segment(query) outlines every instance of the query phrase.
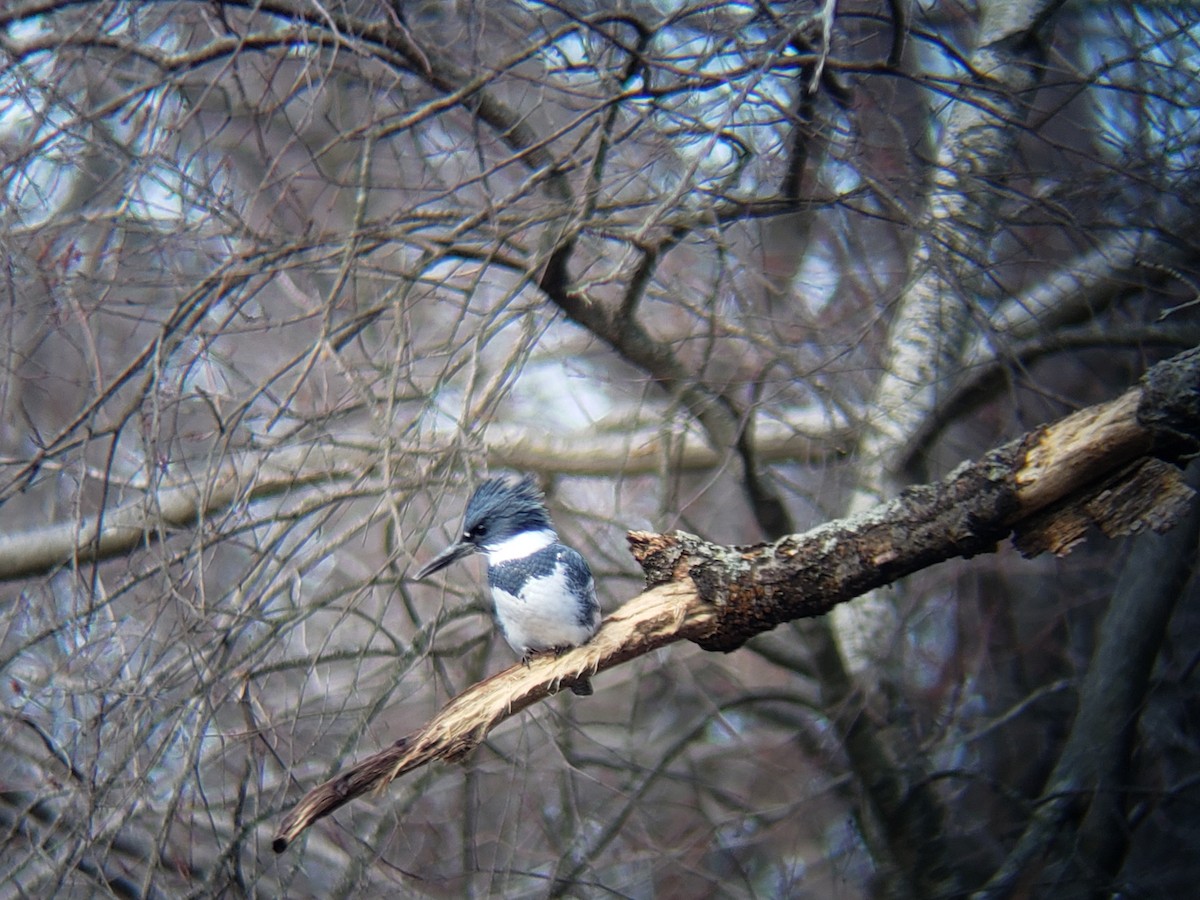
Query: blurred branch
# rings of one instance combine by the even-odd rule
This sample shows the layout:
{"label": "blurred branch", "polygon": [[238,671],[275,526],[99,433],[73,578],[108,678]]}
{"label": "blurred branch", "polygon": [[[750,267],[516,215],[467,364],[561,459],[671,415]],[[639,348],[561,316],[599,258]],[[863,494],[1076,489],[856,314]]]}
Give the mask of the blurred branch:
{"label": "blurred branch", "polygon": [[[1043,890],[1047,878],[1070,897],[1108,893],[1125,857],[1129,833],[1123,800],[1139,717],[1171,614],[1195,563],[1197,538],[1200,533],[1200,507],[1193,498],[1190,512],[1178,528],[1163,537],[1147,533],[1138,536],[1113,591],[1111,603],[1100,628],[1100,637],[1080,694],[1078,710],[1070,734],[1055,767],[1035,805],[1036,812],[1002,866],[975,897],[984,900],[1011,896],[1019,883],[1035,878]],[[1191,482],[1195,486],[1200,469],[1193,465]],[[1042,863],[1051,865],[1048,873],[1038,878]]]}
{"label": "blurred branch", "polygon": [[[46,790],[42,789],[35,791],[7,789],[0,791],[0,828],[5,836],[6,851],[14,854],[25,847],[36,848],[38,853],[50,859],[63,851],[57,832],[65,813],[45,796]],[[156,858],[151,844],[122,839],[114,841],[99,852],[77,852],[69,856],[66,865],[83,875],[98,896],[137,898],[145,896],[137,882],[127,873],[139,862]],[[197,882],[207,874],[197,865],[192,873]],[[82,810],[70,810],[66,815],[83,816]]]}
{"label": "blurred branch", "polygon": [[[377,440],[364,438],[234,454],[219,463],[166,481],[153,489],[132,487],[140,496],[83,519],[65,518],[31,530],[0,533],[0,581],[37,576],[62,565],[109,559],[157,541],[165,528],[188,529],[238,503],[250,503],[322,486],[342,485],[381,475]],[[663,451],[661,430],[599,432],[594,429],[557,437],[523,428],[496,426],[485,432],[483,454],[491,466],[556,475],[597,476],[652,474],[660,469]],[[763,426],[757,449],[761,460],[818,465],[844,453],[851,440],[847,429],[812,435],[775,424]],[[723,457],[697,435],[679,437],[672,446],[673,464],[681,470],[710,470],[720,465]],[[454,444],[457,434],[432,435],[431,447]]]}
{"label": "blurred branch", "polygon": [[[434,760],[458,760],[475,748],[499,722],[556,692],[558,687],[686,638],[709,650],[732,651],[752,636],[796,618],[818,616],[860,594],[947,559],[994,551],[997,543],[1013,531],[1042,530],[1065,511],[1086,506],[1104,525],[1120,517],[1129,531],[1148,525],[1165,530],[1192,493],[1180,485],[1177,470],[1149,457],[1154,447],[1180,446],[1179,424],[1189,424],[1189,450],[1200,445],[1200,417],[1193,408],[1200,393],[1200,351],[1199,347],[1153,368],[1140,388],[1036,430],[959,469],[943,481],[907,491],[873,510],[765,544],[727,548],[681,532],[668,535],[631,531],[628,540],[652,587],[610,616],[590,643],[557,657],[542,657],[528,667],[516,666],[474,686],[450,703],[422,729],[309,792],[282,822],[273,845],[280,853],[311,824],[357,796],[382,788],[401,775]],[[1120,510],[1098,504],[1098,495],[1114,496],[1113,486],[1144,465],[1157,471],[1160,489],[1142,496],[1123,496]],[[893,805],[909,802],[899,795]]]}
{"label": "blurred branch", "polygon": [[[907,472],[947,425],[984,399],[1013,366],[1023,366],[1046,354],[1084,347],[1154,344],[1190,345],[1196,342],[1187,329],[1174,323],[1136,328],[1088,325],[1071,329],[1072,324],[1093,320],[1097,314],[1128,295],[1161,286],[1170,279],[1173,268],[1196,258],[1193,249],[1161,238],[1161,232],[1121,230],[1109,235],[1103,242],[1048,275],[1031,289],[1008,300],[991,319],[991,329],[975,338],[964,352],[964,376],[939,402],[908,440],[894,467]],[[1185,209],[1174,213],[1162,230],[1184,232],[1192,225]]]}
{"label": "blurred branch", "polygon": [[[1160,223],[1153,229],[1125,229],[1113,232],[1087,251],[1065,263],[1031,288],[1004,301],[990,320],[991,331],[977,336],[965,357],[969,360],[986,359],[995,354],[996,335],[1011,339],[1026,340],[1052,329],[1084,321],[1136,290],[1160,287],[1170,279],[1174,267],[1195,262],[1197,249],[1165,235],[1189,233],[1196,226],[1195,217],[1187,207],[1175,208],[1171,205]],[[1200,187],[1200,181],[1190,180],[1179,185],[1181,195],[1189,195]]]}
{"label": "blurred branch", "polygon": [[1153,346],[1172,348],[1193,346],[1200,342],[1200,326],[1190,322],[1178,325],[1167,324],[1118,326],[1093,324],[1047,332],[1014,344],[990,360],[968,368],[966,379],[959,383],[940,401],[923,426],[906,445],[900,468],[908,469],[923,457],[941,432],[953,422],[962,421],[972,410],[994,397],[995,391],[1012,378],[1014,369],[1021,370],[1047,356],[1087,349],[1108,348],[1116,350],[1138,350]]}
{"label": "blurred branch", "polygon": [[[662,430],[605,434],[594,429],[557,438],[543,433],[533,433],[528,429],[494,429],[485,434],[486,455],[493,465],[508,468],[578,476],[629,475],[649,474],[660,471],[664,451]],[[788,462],[809,465],[821,465],[843,455],[853,441],[849,428],[810,432],[785,428],[773,422],[757,425],[756,450],[760,462]],[[721,464],[723,456],[698,434],[689,432],[671,441],[672,468],[683,471],[712,470]]]}
{"label": "blurred branch", "polygon": [[194,528],[204,519],[237,503],[279,496],[304,487],[358,480],[373,469],[376,461],[370,451],[318,445],[289,447],[272,451],[237,454],[192,476],[142,492],[137,499],[80,519],[68,519],[19,533],[0,532],[0,582],[46,573],[61,565],[107,559],[155,542],[166,528]]}

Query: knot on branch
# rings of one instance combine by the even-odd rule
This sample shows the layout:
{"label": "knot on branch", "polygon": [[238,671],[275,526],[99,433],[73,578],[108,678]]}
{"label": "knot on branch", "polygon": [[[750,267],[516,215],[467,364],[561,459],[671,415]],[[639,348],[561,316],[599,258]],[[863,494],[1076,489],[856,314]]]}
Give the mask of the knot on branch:
{"label": "knot on branch", "polygon": [[678,531],[671,534],[632,531],[627,534],[631,552],[646,574],[648,588],[668,582],[689,580],[694,584],[700,600],[712,607],[717,616],[717,626],[708,633],[691,639],[705,650],[728,652],[738,649],[748,638],[779,625],[776,605],[764,601],[763,592],[770,579],[763,580],[754,565],[759,559],[770,559],[770,545],[736,546],[729,547],[713,544],[689,533]]}
{"label": "knot on branch", "polygon": [[675,536],[643,531],[629,531],[626,537],[630,547],[630,552],[644,571],[647,589],[686,577],[688,572],[676,570],[684,551]]}

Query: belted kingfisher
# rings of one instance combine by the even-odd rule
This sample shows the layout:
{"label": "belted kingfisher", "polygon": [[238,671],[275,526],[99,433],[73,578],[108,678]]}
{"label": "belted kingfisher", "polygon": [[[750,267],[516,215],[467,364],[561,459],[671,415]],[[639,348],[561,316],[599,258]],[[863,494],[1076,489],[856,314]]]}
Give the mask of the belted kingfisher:
{"label": "belted kingfisher", "polygon": [[[526,664],[537,651],[559,652],[586,643],[599,627],[601,617],[593,576],[586,561],[578,552],[559,541],[539,490],[528,474],[515,483],[500,478],[485,480],[468,500],[460,540],[449,546],[414,574],[417,581],[474,552],[482,551],[488,558],[488,581],[492,592],[495,619],[501,634]],[[593,692],[589,679],[583,678],[570,685],[575,694],[586,696]]]}

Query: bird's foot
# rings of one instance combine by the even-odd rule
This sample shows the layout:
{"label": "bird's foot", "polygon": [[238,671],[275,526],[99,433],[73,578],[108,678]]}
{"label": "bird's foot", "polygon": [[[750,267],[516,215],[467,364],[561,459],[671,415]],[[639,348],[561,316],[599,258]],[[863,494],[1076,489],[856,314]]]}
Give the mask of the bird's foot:
{"label": "bird's foot", "polygon": [[[553,654],[556,659],[575,647],[571,645],[561,645],[543,650],[526,649],[522,655],[522,662],[526,667],[530,666],[531,660],[537,656]],[[593,689],[589,678],[585,676],[567,683],[572,692],[579,696],[589,696],[593,694]]]}

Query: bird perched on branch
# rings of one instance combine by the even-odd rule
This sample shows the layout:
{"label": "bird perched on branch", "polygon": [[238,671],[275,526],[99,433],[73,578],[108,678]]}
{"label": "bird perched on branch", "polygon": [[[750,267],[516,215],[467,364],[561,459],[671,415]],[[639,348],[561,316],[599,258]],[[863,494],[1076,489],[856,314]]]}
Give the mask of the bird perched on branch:
{"label": "bird perched on branch", "polygon": [[[587,642],[599,627],[601,616],[591,569],[579,553],[559,541],[539,490],[528,474],[516,482],[498,478],[483,482],[468,501],[460,538],[415,572],[418,581],[473,553],[482,551],[488,559],[488,582],[491,586],[496,624],[509,645],[528,663],[533,654],[547,650],[559,653]],[[591,695],[591,681],[584,677],[570,685],[576,695]]]}

